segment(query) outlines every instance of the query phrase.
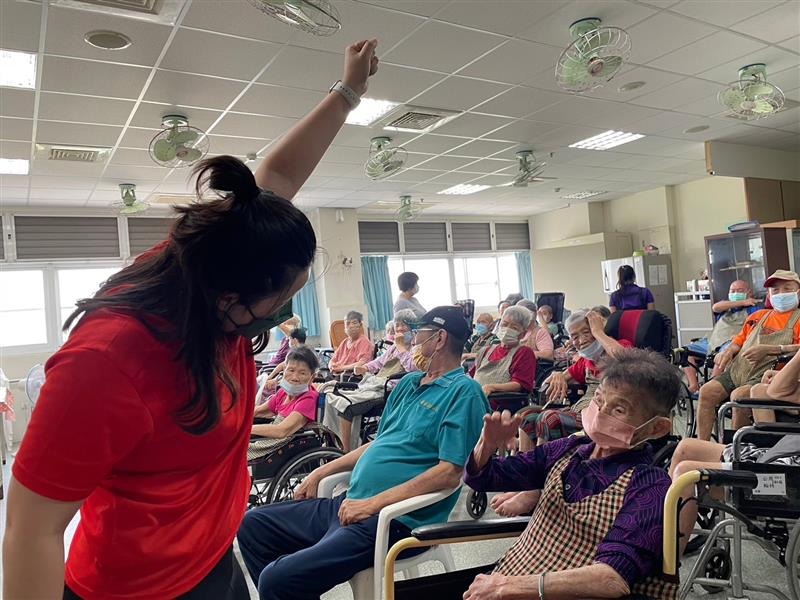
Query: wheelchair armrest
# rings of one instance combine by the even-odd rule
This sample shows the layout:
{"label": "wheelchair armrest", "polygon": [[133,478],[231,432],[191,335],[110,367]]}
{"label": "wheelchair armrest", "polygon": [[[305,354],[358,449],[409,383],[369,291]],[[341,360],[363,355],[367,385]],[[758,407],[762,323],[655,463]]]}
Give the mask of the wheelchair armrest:
{"label": "wheelchair armrest", "polygon": [[705,469],[700,470],[701,478],[700,480],[706,482],[711,485],[732,487],[737,488],[747,488],[752,489],[758,487],[758,478],[754,472],[742,470],[730,470]]}
{"label": "wheelchair armrest", "polygon": [[758,432],[765,433],[783,433],[787,434],[800,435],[800,423],[757,423],[752,426]]}
{"label": "wheelchair armrest", "polygon": [[334,393],[339,390],[354,390],[358,389],[358,382],[348,381],[340,381],[335,384],[333,391]]}
{"label": "wheelchair armrest", "polygon": [[391,520],[410,513],[416,510],[429,506],[446,499],[454,493],[458,494],[461,488],[460,482],[457,487],[409,498],[385,507],[380,511],[377,525],[373,567],[374,571],[374,598],[381,598],[383,586],[383,576],[388,549]]}
{"label": "wheelchair armrest", "polygon": [[401,379],[408,373],[406,372],[403,372],[399,373],[395,373],[391,375],[387,378],[387,382]]}
{"label": "wheelchair armrest", "polygon": [[412,536],[422,541],[440,540],[456,538],[468,538],[473,537],[522,533],[528,525],[530,517],[518,517],[503,519],[492,519],[481,521],[458,521],[419,527],[412,531]]}
{"label": "wheelchair armrest", "polygon": [[318,485],[317,494],[317,498],[332,498],[336,487],[341,484],[346,484],[349,482],[352,471],[346,471],[344,472],[336,473],[323,478]]}
{"label": "wheelchair armrest", "polygon": [[742,399],[730,402],[735,407],[745,407],[768,408],[792,408],[800,410],[800,404],[793,402],[783,400],[761,399],[756,399],[752,398],[750,399]]}

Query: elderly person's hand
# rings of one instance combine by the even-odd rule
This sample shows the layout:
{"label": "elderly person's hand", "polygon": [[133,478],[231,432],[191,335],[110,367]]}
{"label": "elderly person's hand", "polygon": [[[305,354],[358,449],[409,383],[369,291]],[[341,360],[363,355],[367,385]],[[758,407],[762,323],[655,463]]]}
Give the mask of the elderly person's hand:
{"label": "elderly person's hand", "polygon": [[513,450],[516,446],[516,437],[522,418],[517,415],[512,416],[510,411],[506,410],[501,413],[496,411],[489,415],[484,415],[484,424],[481,436],[482,445],[487,448],[495,450],[500,449]]}
{"label": "elderly person's hand", "polygon": [[486,384],[482,386],[482,390],[484,394],[488,398],[489,395],[495,391],[494,386],[491,384]]}
{"label": "elderly person's hand", "polygon": [[365,520],[379,512],[378,507],[373,503],[373,499],[357,500],[353,500],[346,498],[341,504],[338,515],[341,526],[345,526]]}
{"label": "elderly person's hand", "polygon": [[755,345],[742,351],[743,358],[752,364],[757,364],[765,358],[770,355],[770,348],[768,345],[758,344],[760,345]]}
{"label": "elderly person's hand", "polygon": [[496,573],[490,574],[478,574],[475,579],[463,596],[463,600],[500,600],[504,598],[504,593],[509,583],[510,579],[508,576]]}
{"label": "elderly person's hand", "polygon": [[714,359],[715,371],[722,372],[725,370],[732,360],[733,356],[731,352],[727,349],[715,355]]}
{"label": "elderly person's hand", "polygon": [[366,93],[368,85],[368,78],[377,72],[379,59],[375,55],[375,50],[378,43],[377,39],[358,41],[345,49],[345,64],[342,82],[349,87],[360,96]]}
{"label": "elderly person's hand", "polygon": [[365,375],[368,371],[362,363],[358,363],[360,364],[356,364],[353,368],[354,374],[359,375]]}
{"label": "elderly person's hand", "polygon": [[778,372],[779,371],[770,369],[766,371],[762,377],[761,382],[763,384],[769,384],[774,378]]}
{"label": "elderly person's hand", "polygon": [[597,338],[605,334],[605,321],[599,313],[592,311],[588,311],[586,318],[588,323],[592,334],[595,338]]}
{"label": "elderly person's hand", "polygon": [[543,382],[549,385],[547,394],[549,403],[566,398],[568,390],[568,382],[564,373],[562,372],[554,372]]}
{"label": "elderly person's hand", "polygon": [[322,479],[317,473],[316,475],[316,470],[308,474],[295,491],[294,490],[293,499],[296,500],[311,499],[316,498],[319,483]]}

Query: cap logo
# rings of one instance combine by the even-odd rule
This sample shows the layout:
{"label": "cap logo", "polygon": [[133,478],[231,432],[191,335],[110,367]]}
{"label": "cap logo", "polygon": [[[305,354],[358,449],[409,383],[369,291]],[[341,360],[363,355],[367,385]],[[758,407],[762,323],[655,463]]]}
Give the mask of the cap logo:
{"label": "cap logo", "polygon": [[435,317],[431,320],[435,323],[440,325],[444,325],[445,324],[445,320],[443,318],[439,317]]}

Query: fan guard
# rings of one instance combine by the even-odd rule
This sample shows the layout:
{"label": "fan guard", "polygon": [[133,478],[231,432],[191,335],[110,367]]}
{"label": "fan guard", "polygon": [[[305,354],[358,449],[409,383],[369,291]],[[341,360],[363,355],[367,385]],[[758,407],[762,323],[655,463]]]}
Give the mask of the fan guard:
{"label": "fan guard", "polygon": [[600,26],[601,20],[597,18],[584,18],[570,24],[570,31],[573,41],[560,55],[555,70],[555,75],[558,85],[567,91],[575,93],[587,92],[600,87],[613,78],[630,58],[631,50],[631,42],[629,34],[621,28]]}
{"label": "fan guard", "polygon": [[415,220],[423,211],[422,201],[418,204],[414,204],[410,195],[402,195],[400,198],[400,206],[396,212],[396,215],[399,221],[406,222]]}
{"label": "fan guard", "polygon": [[762,63],[743,66],[739,71],[739,79],[731,83],[718,93],[718,101],[734,115],[749,120],[754,120],[768,117],[779,111],[784,106],[785,96],[782,90],[777,86],[768,82],[766,78],[766,65]]}
{"label": "fan guard", "polygon": [[378,180],[386,178],[399,171],[407,160],[407,152],[404,148],[399,146],[393,147],[388,147],[391,141],[389,137],[382,136],[372,138],[370,142],[370,157],[365,164],[364,169],[367,176],[373,180]]}
{"label": "fan guard", "polygon": [[25,380],[25,387],[26,395],[34,408],[39,397],[40,391],[45,382],[45,370],[43,364],[35,364],[29,371]]}
{"label": "fan guard", "polygon": [[188,124],[188,119],[182,115],[165,115],[162,120],[162,130],[151,141],[149,147],[149,154],[156,163],[167,168],[175,168],[189,166],[202,158],[207,154],[209,147],[208,136],[201,130]]}
{"label": "fan guard", "polygon": [[512,184],[516,187],[527,187],[528,183],[535,181],[542,174],[547,163],[543,161],[537,161],[532,151],[525,150],[515,153],[519,163],[519,173],[514,179]]}
{"label": "fan guard", "polygon": [[149,203],[137,199],[135,193],[136,185],[131,183],[119,183],[121,202],[112,203],[112,207],[117,208],[121,214],[129,215],[144,212],[150,207]]}
{"label": "fan guard", "polygon": [[248,0],[249,3],[262,12],[282,22],[307,33],[318,36],[330,36],[341,30],[341,19],[337,8],[329,0]]}

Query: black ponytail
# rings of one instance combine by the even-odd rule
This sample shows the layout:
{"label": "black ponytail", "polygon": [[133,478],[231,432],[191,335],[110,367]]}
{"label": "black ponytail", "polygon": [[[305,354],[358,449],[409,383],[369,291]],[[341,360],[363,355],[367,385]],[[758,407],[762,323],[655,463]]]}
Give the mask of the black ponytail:
{"label": "black ponytail", "polygon": [[[250,304],[270,295],[285,295],[299,275],[311,265],[316,247],[315,234],[306,216],[287,200],[259,188],[251,171],[243,162],[233,156],[219,156],[202,161],[193,169],[198,197],[194,204],[174,208],[178,214],[165,247],[151,250],[105,282],[93,298],[82,300],[64,325],[66,329],[79,317],[103,308],[130,313],[141,321],[159,338],[177,345],[177,359],[185,364],[190,379],[191,399],[176,413],[176,419],[186,431],[202,435],[215,427],[226,407],[220,406],[217,384],[223,383],[237,401],[238,386],[225,366],[226,338],[216,304],[223,293],[236,293],[241,304]],[[167,328],[159,327],[149,316],[158,317],[169,324]],[[218,198],[203,200],[206,190],[216,193]]]}
{"label": "black ponytail", "polygon": [[621,289],[628,285],[635,283],[636,275],[634,269],[629,265],[621,265],[618,270],[618,278],[617,289]]}

